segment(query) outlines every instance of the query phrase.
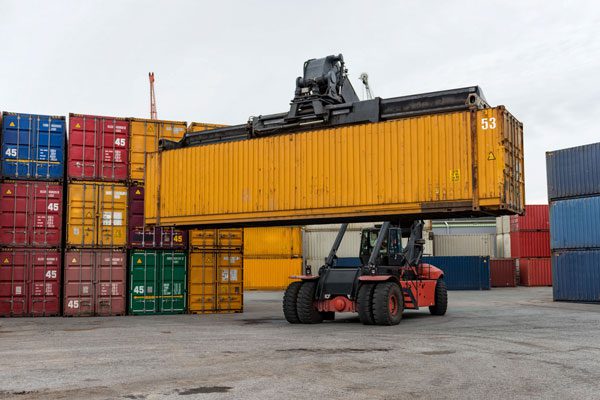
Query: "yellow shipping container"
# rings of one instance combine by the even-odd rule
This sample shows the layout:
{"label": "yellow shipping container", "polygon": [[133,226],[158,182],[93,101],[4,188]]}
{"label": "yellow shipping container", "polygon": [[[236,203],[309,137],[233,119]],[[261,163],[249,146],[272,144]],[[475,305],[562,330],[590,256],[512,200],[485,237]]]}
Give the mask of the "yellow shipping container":
{"label": "yellow shipping container", "polygon": [[244,257],[244,288],[247,290],[284,290],[292,281],[289,276],[302,274],[302,266],[303,262],[302,258],[282,258],[260,259],[255,259]]}
{"label": "yellow shipping container", "polygon": [[243,271],[242,254],[238,251],[227,251],[199,250],[190,252],[188,278],[188,310],[192,313],[243,312]]}
{"label": "yellow shipping container", "polygon": [[76,248],[97,247],[125,247],[127,238],[127,216],[128,192],[126,186],[118,183],[100,182],[79,182],[68,184],[67,195],[67,246]]}
{"label": "yellow shipping container", "polygon": [[244,228],[244,239],[243,252],[245,258],[287,258],[302,257],[302,231],[301,227],[268,227],[264,228]]}
{"label": "yellow shipping container", "polygon": [[240,250],[243,248],[244,232],[242,228],[233,228],[229,229],[194,229],[189,231],[189,241],[191,249],[236,249]]}
{"label": "yellow shipping container", "polygon": [[195,122],[191,122],[189,126],[187,131],[190,133],[198,132],[202,132],[202,131],[214,129],[222,127],[226,127],[228,125],[217,124],[207,123]]}
{"label": "yellow shipping container", "polygon": [[396,215],[418,215],[424,218],[466,215],[476,216],[522,213],[524,204],[523,149],[522,125],[503,106],[494,108],[421,116],[376,123],[356,125],[170,150],[149,155],[145,209],[146,222],[152,224],[197,225],[279,221],[291,222],[327,220],[336,221],[359,217],[374,220]]}
{"label": "yellow shipping container", "polygon": [[145,174],[146,170],[145,165],[146,153],[157,152],[159,139],[163,138],[173,140],[180,140],[186,132],[187,122],[155,120],[133,118],[130,122],[129,176],[132,181],[143,183],[145,179]]}

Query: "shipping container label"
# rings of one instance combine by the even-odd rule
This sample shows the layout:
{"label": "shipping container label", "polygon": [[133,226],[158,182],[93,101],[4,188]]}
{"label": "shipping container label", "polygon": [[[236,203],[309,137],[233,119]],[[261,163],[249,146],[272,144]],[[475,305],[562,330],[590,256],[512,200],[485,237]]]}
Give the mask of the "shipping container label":
{"label": "shipping container label", "polygon": [[221,280],[225,282],[229,280],[229,271],[224,269],[221,273],[221,275],[222,273]]}
{"label": "shipping container label", "polygon": [[237,273],[237,269],[236,271],[235,269],[230,271],[230,281],[235,282],[238,280]]}
{"label": "shipping container label", "polygon": [[23,293],[23,289],[22,286],[15,286],[14,289],[15,289],[15,293],[13,294],[17,295],[21,295]]}
{"label": "shipping container label", "polygon": [[[102,225],[107,226],[122,226],[123,224],[123,213],[121,212],[105,212],[107,211],[103,212]],[[118,236],[119,232],[114,233]]]}
{"label": "shipping container label", "polygon": [[106,190],[105,193],[105,195],[109,197],[112,196],[117,200],[121,198],[122,197],[127,195],[127,192],[125,191],[118,191]]}

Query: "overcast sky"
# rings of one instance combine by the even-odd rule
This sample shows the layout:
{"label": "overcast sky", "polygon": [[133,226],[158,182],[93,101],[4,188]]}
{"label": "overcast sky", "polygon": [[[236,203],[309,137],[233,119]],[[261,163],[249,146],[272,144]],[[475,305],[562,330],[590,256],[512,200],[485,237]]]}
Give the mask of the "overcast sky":
{"label": "overcast sky", "polygon": [[383,98],[479,84],[491,105],[505,105],[525,125],[526,195],[528,203],[546,202],[545,151],[600,141],[600,3],[596,1],[499,1],[495,2],[421,1],[240,1],[236,3],[225,1],[0,1],[0,110],[62,115],[70,112],[120,116],[149,117],[147,72],[155,71],[159,119],[237,124],[245,122],[249,116],[286,111],[304,60],[343,52],[353,85],[361,95],[358,74],[368,71],[374,94]]}

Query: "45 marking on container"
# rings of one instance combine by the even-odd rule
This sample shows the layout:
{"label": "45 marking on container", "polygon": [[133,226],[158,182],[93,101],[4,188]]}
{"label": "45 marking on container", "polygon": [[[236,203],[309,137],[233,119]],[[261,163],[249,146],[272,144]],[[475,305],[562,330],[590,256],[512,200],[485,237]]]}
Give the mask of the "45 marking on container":
{"label": "45 marking on container", "polygon": [[48,206],[48,210],[51,211],[59,211],[59,204],[57,203],[49,203]]}
{"label": "45 marking on container", "polygon": [[144,286],[134,286],[133,291],[136,294],[144,294]]}
{"label": "45 marking on container", "polygon": [[482,118],[481,121],[481,128],[482,130],[495,129],[497,126],[495,117],[491,117],[487,118]]}
{"label": "45 marking on container", "polygon": [[57,277],[57,271],[55,270],[50,270],[46,272],[45,277],[49,279],[56,279]]}
{"label": "45 marking on container", "polygon": [[18,155],[17,152],[17,148],[7,148],[5,152],[5,155],[8,157],[15,157],[15,159]]}
{"label": "45 marking on container", "polygon": [[69,300],[67,304],[67,307],[73,309],[78,309],[79,307],[79,300]]}
{"label": "45 marking on container", "polygon": [[124,138],[117,138],[115,141],[115,145],[124,147],[126,144],[126,139]]}

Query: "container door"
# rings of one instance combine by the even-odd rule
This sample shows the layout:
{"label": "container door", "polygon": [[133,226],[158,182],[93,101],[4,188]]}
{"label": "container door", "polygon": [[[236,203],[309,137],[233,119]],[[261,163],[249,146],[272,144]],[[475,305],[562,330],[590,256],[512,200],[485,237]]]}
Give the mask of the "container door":
{"label": "container door", "polygon": [[31,244],[35,246],[59,248],[61,244],[62,232],[62,227],[63,203],[62,198],[63,191],[62,186],[39,182],[32,184],[32,194],[29,199],[31,202],[31,223],[28,228],[30,232]]}
{"label": "container door", "polygon": [[146,152],[155,152],[158,148],[158,138],[160,126],[159,122],[143,121],[137,121],[133,120],[130,126],[131,131],[130,156],[130,161],[129,165],[130,171],[130,179],[135,182],[142,183],[145,179],[145,158]]}
{"label": "container door", "polygon": [[31,146],[34,134],[33,129],[34,124],[33,120],[33,116],[25,114],[9,114],[4,116],[3,121],[2,144],[2,173],[4,177],[18,179],[26,179],[32,177],[33,171],[30,161],[31,155]]}
{"label": "container door", "polygon": [[217,229],[195,229],[190,231],[190,247],[194,249],[217,249]]}
{"label": "container door", "polygon": [[96,262],[93,250],[79,250],[77,251],[70,251],[65,253],[64,269],[63,280],[64,278],[63,295],[63,315],[68,316],[90,316],[94,314],[94,297],[95,293],[94,276],[94,271]]}
{"label": "container door", "polygon": [[93,183],[70,183],[68,187],[67,228],[68,226],[67,239],[67,245],[71,247],[85,247],[94,246],[98,245],[97,238],[98,224],[97,211],[98,185]]}
{"label": "container door", "polygon": [[185,311],[186,307],[186,256],[183,252],[163,251],[160,258],[160,294],[159,311],[165,313],[181,313]]}
{"label": "container door", "polygon": [[126,224],[127,206],[127,190],[124,185],[116,184],[100,184],[98,209],[99,219],[98,223],[100,227],[98,241],[98,245],[109,247],[124,247],[126,243],[127,228]]}
{"label": "container door", "polygon": [[55,250],[36,249],[30,251],[29,280],[28,278],[29,294],[28,315],[35,316],[54,316],[59,315],[60,311],[59,305],[60,301],[59,292],[60,294],[60,252]]}
{"label": "container door", "polygon": [[96,286],[95,295],[95,307],[96,315],[106,316],[109,315],[124,315],[126,308],[125,286],[126,278],[126,256],[124,252],[109,250],[96,252],[96,267],[95,282]]}
{"label": "container door", "polygon": [[11,251],[4,251],[0,252],[0,316],[24,316],[27,312],[27,282],[27,257],[24,251],[13,250]]}
{"label": "container door", "polygon": [[31,193],[30,188],[31,185],[25,182],[1,183],[0,204],[0,245],[5,246],[24,246],[29,243],[28,232],[30,225],[29,217],[31,204],[30,197]]}
{"label": "container door", "polygon": [[127,121],[111,118],[101,118],[101,131],[97,139],[98,158],[100,166],[99,177],[100,180],[114,181],[123,181],[127,180],[128,170],[127,161],[128,163],[129,130]]}
{"label": "container door", "polygon": [[68,177],[78,179],[97,179],[99,174],[97,158],[98,157],[97,144],[99,142],[98,135],[102,121],[97,117],[83,116],[71,116],[69,122],[69,127],[70,131],[69,138],[68,165],[67,167]]}
{"label": "container door", "polygon": [[65,128],[65,120],[44,116],[38,116],[36,119],[36,135],[34,135],[34,142],[31,150],[34,158],[35,172],[35,178],[53,180],[62,179],[64,174],[63,166],[64,158]]}
{"label": "container door", "polygon": [[242,263],[243,261],[241,252],[232,251],[226,252],[219,252],[217,256],[218,257],[217,286],[217,308],[219,311],[234,312],[241,312],[243,309],[243,274]]}
{"label": "container door", "polygon": [[216,253],[211,250],[206,251],[194,251],[190,253],[190,264],[188,282],[188,310],[193,313],[197,313],[212,312],[216,311]]}
{"label": "container door", "polygon": [[159,263],[158,255],[156,251],[135,251],[131,253],[130,260],[129,285],[129,314],[155,314],[158,310],[157,298]]}
{"label": "container door", "polygon": [[237,249],[241,250],[243,245],[243,229],[239,228],[232,229],[218,229],[217,234],[218,248],[220,249],[224,248],[231,249]]}

